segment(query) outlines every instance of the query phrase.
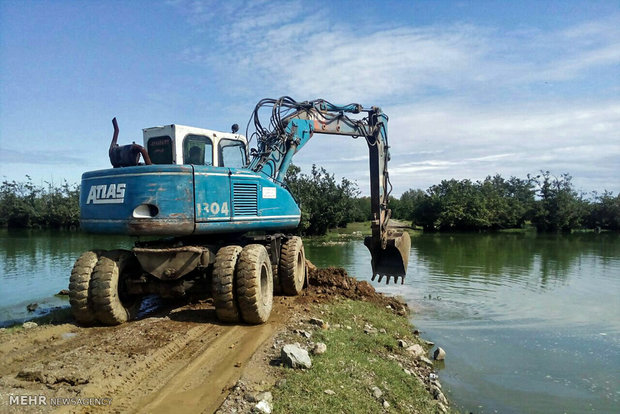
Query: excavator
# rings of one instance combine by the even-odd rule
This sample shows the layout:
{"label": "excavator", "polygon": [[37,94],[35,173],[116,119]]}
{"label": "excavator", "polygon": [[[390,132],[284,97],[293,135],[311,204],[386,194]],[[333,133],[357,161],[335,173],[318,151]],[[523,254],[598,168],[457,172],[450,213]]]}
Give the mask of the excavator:
{"label": "excavator", "polygon": [[[134,319],[144,296],[183,297],[196,291],[210,293],[218,319],[224,323],[266,323],[271,313],[274,294],[299,295],[307,284],[306,260],[302,238],[289,234],[299,225],[301,210],[283,179],[294,157],[315,134],[343,135],[366,140],[369,153],[371,211],[371,234],[363,241],[371,252],[372,279],[386,277],[387,282],[405,278],[411,242],[408,233],[389,226],[390,212],[387,206],[391,186],[388,171],[389,150],[387,128],[388,118],[379,107],[366,108],[359,104],[335,105],[323,99],[298,102],[288,96],[277,99],[263,99],[255,107],[244,136],[238,133],[237,123],[229,133],[174,124],[143,129],[143,144],[118,145],[118,123],[113,119],[114,133],[108,154],[113,168],[87,172],[82,175],[80,202],[80,225],[86,232],[139,236],[131,250],[88,250],[76,260],[70,276],[69,295],[72,313],[80,325],[116,325]],[[260,120],[270,111],[269,123]],[[253,132],[247,137],[253,122]],[[248,149],[254,139],[255,147]]]}

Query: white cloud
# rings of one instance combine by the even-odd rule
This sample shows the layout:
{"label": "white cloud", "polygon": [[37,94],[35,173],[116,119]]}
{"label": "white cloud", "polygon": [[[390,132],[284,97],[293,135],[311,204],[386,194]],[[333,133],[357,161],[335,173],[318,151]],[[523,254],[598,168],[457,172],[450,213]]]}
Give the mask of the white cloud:
{"label": "white cloud", "polygon": [[[550,31],[535,28],[513,31],[456,22],[441,25],[389,27],[356,27],[327,12],[325,4],[308,6],[300,2],[287,3],[287,8],[276,2],[220,3],[193,1],[174,2],[200,32],[216,31],[206,36],[196,36],[194,43],[182,53],[182,59],[221,70],[221,76],[236,80],[238,99],[254,98],[261,93],[287,94],[302,100],[322,97],[338,103],[359,102],[365,105],[380,105],[390,117],[391,177],[398,194],[410,187],[423,188],[447,178],[481,179],[492,174],[525,176],[541,169],[573,173],[575,183],[586,189],[620,190],[617,175],[620,159],[620,99],[608,96],[599,98],[590,90],[597,80],[593,72],[605,69],[607,74],[617,74],[615,83],[600,87],[602,91],[620,90],[620,17],[612,16]],[[365,145],[340,138],[309,145],[294,161],[303,167],[318,163],[342,176],[358,179],[363,191],[367,186],[367,166]]]}

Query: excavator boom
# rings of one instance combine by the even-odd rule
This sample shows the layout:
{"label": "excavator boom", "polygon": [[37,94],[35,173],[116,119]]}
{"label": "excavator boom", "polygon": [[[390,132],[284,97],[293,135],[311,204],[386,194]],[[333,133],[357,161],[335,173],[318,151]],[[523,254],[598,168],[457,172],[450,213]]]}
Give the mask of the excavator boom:
{"label": "excavator boom", "polygon": [[[386,276],[388,284],[393,276],[396,282],[400,276],[404,283],[411,243],[408,232],[388,227],[391,213],[387,206],[391,186],[387,166],[390,157],[387,130],[388,117],[377,107],[366,108],[358,104],[338,106],[321,99],[312,101],[297,102],[288,96],[277,99],[264,99],[257,104],[252,117],[255,130],[251,138],[257,139],[257,148],[253,150],[249,168],[270,177],[273,181],[281,183],[294,156],[308,141],[315,134],[344,135],[354,137],[365,137],[369,151],[371,209],[373,218],[371,226],[372,235],[364,240],[371,254],[373,277],[379,276],[379,281]],[[258,112],[266,107],[271,107],[270,127],[263,127]]]}

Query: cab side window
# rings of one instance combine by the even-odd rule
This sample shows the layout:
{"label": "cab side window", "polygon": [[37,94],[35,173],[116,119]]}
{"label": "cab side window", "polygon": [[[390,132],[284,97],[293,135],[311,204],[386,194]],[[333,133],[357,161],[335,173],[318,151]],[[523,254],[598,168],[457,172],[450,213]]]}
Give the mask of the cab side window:
{"label": "cab side window", "polygon": [[213,147],[212,140],[206,136],[189,134],[183,140],[183,164],[203,165],[212,166],[213,164]]}
{"label": "cab side window", "polygon": [[223,138],[219,142],[219,149],[220,163],[222,167],[241,168],[246,166],[246,148],[244,142],[241,141]]}

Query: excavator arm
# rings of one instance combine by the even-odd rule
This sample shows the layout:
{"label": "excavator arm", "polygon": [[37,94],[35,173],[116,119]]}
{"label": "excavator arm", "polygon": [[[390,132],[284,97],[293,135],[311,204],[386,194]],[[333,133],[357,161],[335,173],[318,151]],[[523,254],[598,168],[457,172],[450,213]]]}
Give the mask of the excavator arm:
{"label": "excavator arm", "polygon": [[[321,99],[311,101],[297,102],[288,96],[277,99],[263,99],[257,104],[250,122],[254,121],[254,131],[250,139],[257,139],[257,148],[253,149],[249,168],[270,178],[275,182],[282,183],[294,155],[316,134],[344,135],[356,138],[362,137],[366,140],[369,151],[371,209],[373,218],[371,226],[372,235],[366,238],[364,243],[370,249],[372,260],[373,280],[379,275],[379,283],[385,275],[388,283],[393,276],[396,282],[400,276],[403,283],[407,268],[410,246],[410,239],[407,232],[388,227],[391,212],[387,206],[391,186],[387,166],[389,159],[389,150],[387,129],[388,117],[377,107],[365,108],[358,104],[338,106]],[[263,126],[260,119],[260,111],[271,107],[269,127]]]}

